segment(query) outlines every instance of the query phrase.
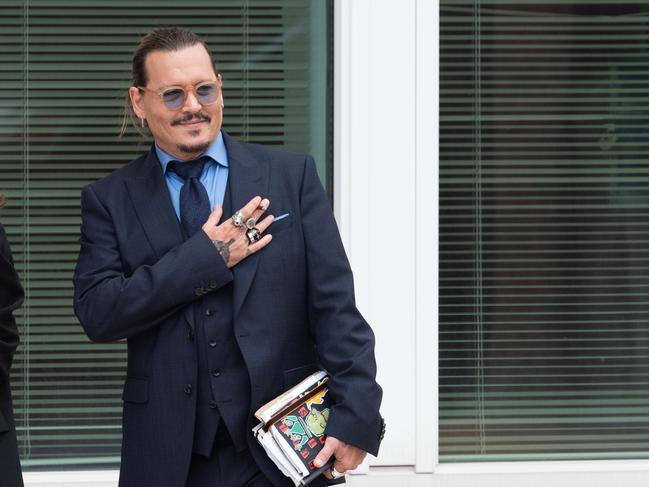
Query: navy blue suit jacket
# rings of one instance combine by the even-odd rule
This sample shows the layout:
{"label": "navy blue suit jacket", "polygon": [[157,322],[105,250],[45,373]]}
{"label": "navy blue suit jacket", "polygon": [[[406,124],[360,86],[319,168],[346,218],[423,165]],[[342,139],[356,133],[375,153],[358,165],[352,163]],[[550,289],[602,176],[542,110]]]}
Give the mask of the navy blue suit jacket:
{"label": "navy blue suit jacket", "polygon": [[[193,325],[192,302],[224,285],[221,256],[203,231],[184,241],[154,150],[85,188],[82,193],[82,227],[81,248],[74,279],[76,313],[88,336],[94,341],[128,340],[128,365],[123,397],[124,402],[121,486],[183,486],[191,458],[196,402],[191,386],[197,383],[197,358],[195,343],[186,338]],[[379,413],[382,392],[375,380],[374,334],[355,306],[352,275],[327,198],[310,157],[242,143],[224,134],[230,165],[229,180],[233,209],[241,208],[256,194],[271,199],[270,215],[290,214],[269,227],[274,240],[265,248],[232,267],[234,333],[249,372],[252,404],[240,405],[249,411],[249,428],[255,424],[252,414],[256,409],[321,366],[332,374],[330,391],[335,401],[326,433],[375,455],[378,451],[383,423]],[[247,444],[259,466],[276,485],[293,485],[267,458],[250,433]]]}
{"label": "navy blue suit jacket", "polygon": [[0,486],[15,487],[22,486],[23,484],[17,446],[17,442],[10,386],[10,370],[14,353],[19,343],[18,331],[12,312],[22,304],[24,295],[18,276],[14,268],[11,252],[4,228],[0,224]]}

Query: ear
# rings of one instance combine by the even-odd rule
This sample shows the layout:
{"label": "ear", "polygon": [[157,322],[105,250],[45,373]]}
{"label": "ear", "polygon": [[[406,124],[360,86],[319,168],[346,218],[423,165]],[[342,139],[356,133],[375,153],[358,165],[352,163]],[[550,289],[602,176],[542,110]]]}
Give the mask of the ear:
{"label": "ear", "polygon": [[142,94],[140,90],[136,87],[129,87],[129,96],[133,110],[136,116],[141,119],[146,119],[146,113],[143,105]]}
{"label": "ear", "polygon": [[217,75],[217,82],[219,86],[219,96],[221,99],[221,103],[220,105],[222,110],[224,108],[224,104],[223,89],[223,83],[222,76],[219,72]]}

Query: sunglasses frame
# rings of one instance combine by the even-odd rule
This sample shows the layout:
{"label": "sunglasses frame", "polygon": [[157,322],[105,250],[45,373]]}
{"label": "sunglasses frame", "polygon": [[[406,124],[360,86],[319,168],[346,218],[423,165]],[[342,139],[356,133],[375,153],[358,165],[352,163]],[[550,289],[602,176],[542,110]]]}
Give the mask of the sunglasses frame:
{"label": "sunglasses frame", "polygon": [[[219,97],[217,91],[217,95],[214,101],[207,103],[202,102],[197,92],[197,89],[205,85],[216,85],[218,91],[222,90],[222,81],[221,74],[217,72],[217,79],[214,81],[202,81],[193,85],[188,85],[184,87],[174,85],[163,88],[159,90],[155,90],[142,86],[135,87],[139,90],[153,93],[159,96],[165,107],[169,110],[177,110],[183,107],[187,99],[188,93],[192,92],[199,103],[204,106],[208,106],[217,102]],[[172,90],[181,90],[183,94],[182,100],[177,107],[170,107],[164,99],[164,94]],[[188,86],[192,89],[187,90]]]}

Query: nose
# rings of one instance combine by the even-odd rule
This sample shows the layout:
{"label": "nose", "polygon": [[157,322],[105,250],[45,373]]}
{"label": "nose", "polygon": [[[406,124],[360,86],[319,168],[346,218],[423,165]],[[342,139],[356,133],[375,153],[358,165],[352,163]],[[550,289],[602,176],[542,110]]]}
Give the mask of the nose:
{"label": "nose", "polygon": [[197,99],[193,90],[187,93],[183,106],[183,111],[188,111],[192,112],[197,111],[201,109],[201,105]]}

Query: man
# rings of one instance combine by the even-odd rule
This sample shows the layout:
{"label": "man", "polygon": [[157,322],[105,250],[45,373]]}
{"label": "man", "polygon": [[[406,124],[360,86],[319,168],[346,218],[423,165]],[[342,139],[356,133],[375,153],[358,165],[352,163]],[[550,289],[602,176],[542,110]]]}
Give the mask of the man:
{"label": "man", "polygon": [[[8,487],[18,487],[23,485],[21,470],[18,453],[10,386],[10,370],[14,354],[19,342],[19,338],[12,312],[22,304],[24,296],[18,276],[14,268],[11,252],[4,228],[0,224],[0,485]],[[5,196],[0,193],[0,208],[5,205]]]}
{"label": "man", "polygon": [[375,383],[374,334],[354,306],[352,277],[328,202],[311,158],[238,142],[221,131],[223,112],[222,82],[206,45],[192,33],[178,28],[155,29],[143,38],[133,57],[133,86],[128,90],[133,116],[147,126],[155,142],[150,152],[83,190],[81,249],[75,275],[75,310],[88,336],[95,341],[128,340],[128,367],[124,390],[123,441],[120,486],[287,486],[293,484],[273,465],[252,436],[254,410],[321,367],[331,373],[330,392],[335,401],[326,430],[328,438],[316,465],[336,456],[334,466],[314,486],[356,467],[368,452],[377,454],[384,424],[379,413],[382,389]]}

